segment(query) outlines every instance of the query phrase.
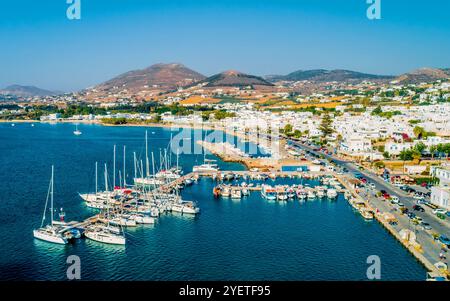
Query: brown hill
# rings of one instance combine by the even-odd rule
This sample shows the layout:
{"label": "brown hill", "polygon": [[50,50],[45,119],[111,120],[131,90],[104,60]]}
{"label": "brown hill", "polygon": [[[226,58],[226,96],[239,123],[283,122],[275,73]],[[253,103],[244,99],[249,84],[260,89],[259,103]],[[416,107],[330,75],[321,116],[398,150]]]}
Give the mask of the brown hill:
{"label": "brown hill", "polygon": [[170,90],[189,85],[200,80],[205,79],[205,76],[182,65],[183,64],[156,64],[141,70],[134,70],[120,75],[95,87],[95,89],[103,91],[116,90],[122,90],[127,89],[128,91],[137,92],[144,90],[154,89],[163,90]]}
{"label": "brown hill", "polygon": [[235,87],[258,86],[274,86],[272,84],[261,77],[246,74],[236,71],[227,71],[214,75],[205,79],[200,82],[201,84],[205,84],[206,87]]}
{"label": "brown hill", "polygon": [[435,81],[441,79],[445,79],[450,77],[450,69],[445,69],[425,68],[421,68],[408,73],[403,74],[396,78],[396,82],[397,81],[402,84],[414,84],[426,82],[426,83]]}

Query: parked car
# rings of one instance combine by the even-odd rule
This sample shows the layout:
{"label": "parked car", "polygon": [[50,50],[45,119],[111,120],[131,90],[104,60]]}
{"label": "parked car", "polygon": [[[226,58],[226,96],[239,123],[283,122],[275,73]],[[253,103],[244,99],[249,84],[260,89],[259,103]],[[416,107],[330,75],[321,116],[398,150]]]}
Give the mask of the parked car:
{"label": "parked car", "polygon": [[419,222],[422,222],[423,220],[421,217],[416,215],[416,217],[414,219]]}
{"label": "parked car", "polygon": [[396,196],[391,196],[391,200],[395,203],[398,203],[399,202],[399,198]]}
{"label": "parked car", "polygon": [[417,202],[418,205],[424,204],[427,204],[428,202],[424,199],[421,199],[417,200]]}
{"label": "parked car", "polygon": [[417,216],[412,212],[408,212],[407,214],[408,218],[413,219]]}
{"label": "parked car", "polygon": [[446,214],[447,212],[447,210],[441,208],[437,208],[433,210],[434,215],[435,214],[439,214],[437,213],[442,214]]}
{"label": "parked car", "polygon": [[421,222],[421,226],[426,230],[431,230],[432,228],[430,224],[425,222]]}
{"label": "parked car", "polygon": [[414,205],[413,208],[413,210],[423,212],[425,211],[424,208],[419,205]]}
{"label": "parked car", "polygon": [[450,247],[450,239],[444,235],[440,235],[438,239],[440,242],[448,247]]}

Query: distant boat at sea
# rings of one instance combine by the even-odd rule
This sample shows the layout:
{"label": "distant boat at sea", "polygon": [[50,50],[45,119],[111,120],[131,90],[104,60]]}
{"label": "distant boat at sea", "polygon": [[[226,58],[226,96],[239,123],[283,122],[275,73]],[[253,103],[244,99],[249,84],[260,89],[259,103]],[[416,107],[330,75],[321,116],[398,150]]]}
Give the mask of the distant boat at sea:
{"label": "distant boat at sea", "polygon": [[76,130],[73,132],[75,136],[76,134],[77,136],[82,134],[83,133],[79,130],[78,129],[78,125],[76,125]]}

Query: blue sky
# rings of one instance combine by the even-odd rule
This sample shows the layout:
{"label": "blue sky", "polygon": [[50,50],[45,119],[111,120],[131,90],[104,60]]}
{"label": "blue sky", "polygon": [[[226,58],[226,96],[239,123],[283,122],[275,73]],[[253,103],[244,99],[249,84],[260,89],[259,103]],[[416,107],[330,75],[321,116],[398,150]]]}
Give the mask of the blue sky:
{"label": "blue sky", "polygon": [[81,20],[71,21],[66,18],[66,0],[5,0],[0,2],[0,88],[12,84],[34,85],[47,89],[71,91],[94,85],[126,71],[145,67],[158,62],[179,62],[208,76],[231,68],[256,75],[284,74],[300,69],[324,68],[329,69],[342,68],[377,74],[398,74],[422,67],[450,67],[450,0],[382,0],[382,19],[373,21],[366,18],[367,0],[197,0],[81,0]]}

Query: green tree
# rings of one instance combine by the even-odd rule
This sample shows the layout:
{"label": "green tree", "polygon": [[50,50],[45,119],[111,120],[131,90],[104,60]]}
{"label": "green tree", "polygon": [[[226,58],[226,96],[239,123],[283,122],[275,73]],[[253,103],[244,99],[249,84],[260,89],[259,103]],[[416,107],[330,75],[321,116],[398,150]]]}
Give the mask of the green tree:
{"label": "green tree", "polygon": [[374,115],[379,115],[384,112],[382,110],[381,107],[382,106],[377,106],[372,112],[371,114]]}
{"label": "green tree", "polygon": [[435,155],[435,154],[437,150],[437,146],[435,145],[431,145],[429,148],[430,153],[432,157],[433,160]]}
{"label": "green tree", "polygon": [[319,128],[321,130],[322,134],[322,136],[321,136],[324,143],[326,143],[326,137],[333,133],[333,131],[334,131],[332,127],[333,121],[330,115],[331,114],[326,113],[322,118],[321,124]]}
{"label": "green tree", "polygon": [[422,142],[420,142],[414,146],[414,150],[415,150],[421,154],[422,154],[425,149],[426,149],[426,145]]}
{"label": "green tree", "polygon": [[417,139],[422,139],[422,138],[426,132],[425,132],[424,128],[423,128],[419,126],[415,126],[413,130],[413,132]]}
{"label": "green tree", "polygon": [[283,129],[284,134],[288,135],[292,133],[293,127],[291,124],[286,124],[284,128]]}

